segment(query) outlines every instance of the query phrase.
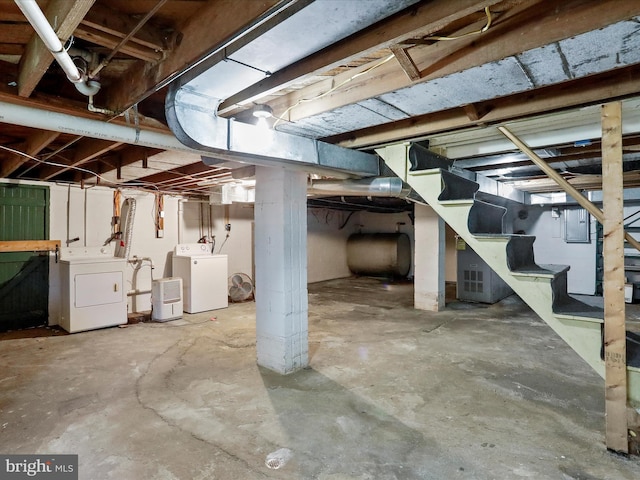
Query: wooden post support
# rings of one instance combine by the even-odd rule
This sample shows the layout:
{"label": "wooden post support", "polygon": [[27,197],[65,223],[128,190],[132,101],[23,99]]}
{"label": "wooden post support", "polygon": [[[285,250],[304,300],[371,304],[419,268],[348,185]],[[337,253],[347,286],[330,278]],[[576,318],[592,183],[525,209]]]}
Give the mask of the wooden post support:
{"label": "wooden post support", "polygon": [[[604,225],[604,215],[602,211],[585,197],[572,185],[543,160],[525,143],[509,130],[505,127],[501,126],[497,129],[508,138],[540,168],[547,176],[553,180],[568,194],[592,215],[596,218],[597,221]],[[640,243],[632,236],[628,232],[624,232],[624,237],[630,245],[640,251]]]}
{"label": "wooden post support", "polygon": [[604,308],[605,314],[604,327],[605,379],[606,447],[617,452],[628,453],[627,396],[626,341],[624,286],[623,179],[622,154],[621,102],[611,102],[602,107],[602,155],[604,230]]}

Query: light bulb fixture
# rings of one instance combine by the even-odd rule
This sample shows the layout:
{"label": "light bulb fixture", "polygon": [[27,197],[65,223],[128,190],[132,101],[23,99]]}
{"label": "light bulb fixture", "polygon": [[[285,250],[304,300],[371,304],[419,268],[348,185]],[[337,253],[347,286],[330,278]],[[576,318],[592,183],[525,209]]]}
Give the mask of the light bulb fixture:
{"label": "light bulb fixture", "polygon": [[259,119],[265,119],[273,117],[273,112],[272,108],[268,105],[262,104],[258,104],[253,107],[252,112],[253,116]]}

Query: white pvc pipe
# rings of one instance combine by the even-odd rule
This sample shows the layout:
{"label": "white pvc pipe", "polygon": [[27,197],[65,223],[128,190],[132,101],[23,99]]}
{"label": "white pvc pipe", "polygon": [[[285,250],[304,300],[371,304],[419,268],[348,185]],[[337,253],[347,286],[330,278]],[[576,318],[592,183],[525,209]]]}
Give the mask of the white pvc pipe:
{"label": "white pvc pipe", "polygon": [[79,136],[83,136],[123,143],[133,144],[166,150],[180,151],[201,154],[205,153],[190,148],[182,144],[171,133],[162,133],[143,130],[137,130],[133,127],[85,118],[81,118],[66,114],[41,110],[34,108],[0,101],[0,122],[33,128],[59,132]]}
{"label": "white pvc pipe", "polygon": [[69,80],[75,83],[82,82],[83,78],[78,69],[69,55],[65,50],[60,40],[35,0],[15,0],[15,2],[41,39],[65,72]]}

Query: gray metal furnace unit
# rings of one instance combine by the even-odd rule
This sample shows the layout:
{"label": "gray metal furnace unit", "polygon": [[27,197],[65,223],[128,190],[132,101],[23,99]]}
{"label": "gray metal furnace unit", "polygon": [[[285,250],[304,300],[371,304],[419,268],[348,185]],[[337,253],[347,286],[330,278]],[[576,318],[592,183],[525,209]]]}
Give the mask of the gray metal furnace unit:
{"label": "gray metal furnace unit", "polygon": [[479,255],[463,242],[459,241],[457,252],[457,300],[486,303],[495,303],[513,293],[513,291],[486,263]]}

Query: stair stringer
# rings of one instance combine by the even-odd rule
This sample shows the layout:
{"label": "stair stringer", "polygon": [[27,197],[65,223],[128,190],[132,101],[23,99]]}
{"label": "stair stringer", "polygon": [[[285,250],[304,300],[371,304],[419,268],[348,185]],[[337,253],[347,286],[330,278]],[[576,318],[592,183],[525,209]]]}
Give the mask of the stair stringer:
{"label": "stair stringer", "polygon": [[[409,172],[406,159],[407,145],[395,145],[381,149],[377,152],[394,172],[414,189],[450,226],[521,298],[544,321],[582,358],[601,376],[604,377],[604,363],[600,357],[602,318],[594,318],[565,314],[555,314],[552,309],[553,293],[551,283],[555,274],[552,270],[547,273],[535,272],[525,273],[513,272],[508,268],[506,247],[512,235],[473,235],[468,230],[468,218],[474,199],[465,199],[441,201],[438,198],[443,189],[442,170],[437,169]],[[640,406],[640,368],[627,366],[628,398],[631,406]]]}
{"label": "stair stringer", "polygon": [[[405,158],[406,146],[402,145],[386,148],[380,152],[389,167],[413,188],[467,243],[546,323],[588,363],[601,375],[604,375],[603,363],[599,355],[601,343],[601,320],[571,316],[558,316],[552,312],[552,302],[551,275],[512,273],[509,269],[506,256],[506,245],[509,241],[510,235],[475,236],[470,233],[467,222],[473,199],[452,200],[444,202],[437,200],[442,190],[441,169],[436,169],[411,172],[407,171]],[[395,153],[399,158],[395,159],[390,153],[394,149],[398,149]]]}

